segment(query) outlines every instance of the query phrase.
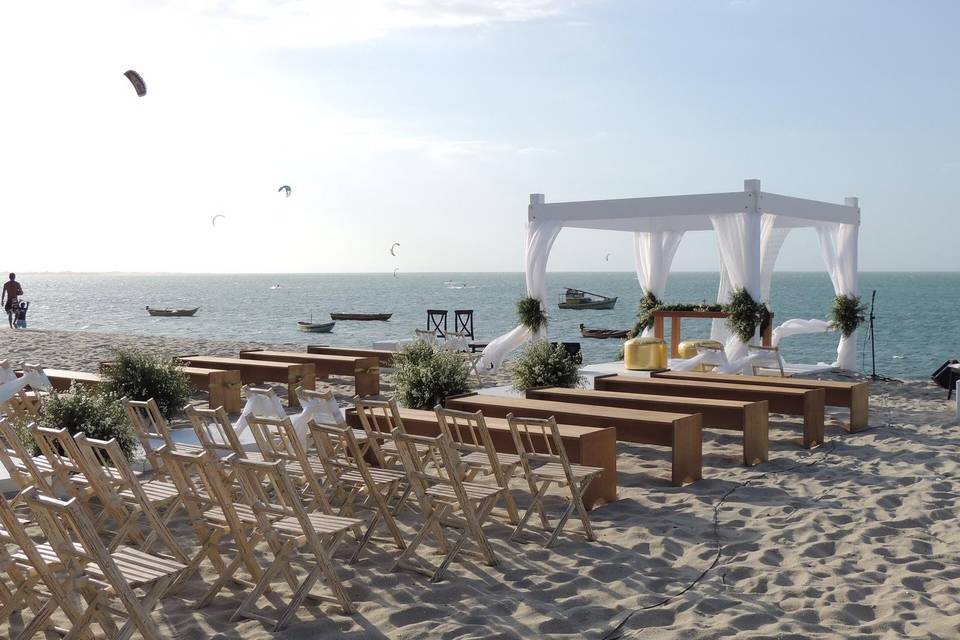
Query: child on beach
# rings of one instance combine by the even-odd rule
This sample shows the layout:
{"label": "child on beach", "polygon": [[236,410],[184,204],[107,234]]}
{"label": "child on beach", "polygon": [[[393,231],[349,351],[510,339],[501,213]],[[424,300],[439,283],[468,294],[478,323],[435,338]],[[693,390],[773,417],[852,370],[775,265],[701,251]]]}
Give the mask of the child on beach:
{"label": "child on beach", "polygon": [[27,322],[26,318],[30,302],[20,302],[16,311],[15,328],[22,329],[27,328]]}

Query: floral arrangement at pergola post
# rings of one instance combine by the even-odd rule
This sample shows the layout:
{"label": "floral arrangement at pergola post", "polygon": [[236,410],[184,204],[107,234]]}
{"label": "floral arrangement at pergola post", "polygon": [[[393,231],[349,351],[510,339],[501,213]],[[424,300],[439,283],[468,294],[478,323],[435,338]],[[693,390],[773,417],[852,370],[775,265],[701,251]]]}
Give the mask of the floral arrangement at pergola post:
{"label": "floral arrangement at pergola post", "polygon": [[[818,235],[821,253],[838,299],[854,301],[858,295],[857,257],[860,214],[858,198],[848,196],[843,205],[763,192],[757,179],[744,180],[744,191],[718,193],[551,203],[547,203],[543,194],[531,194],[526,228],[525,271],[528,297],[538,299],[545,307],[546,293],[545,269],[555,239],[563,227],[622,231],[634,233],[637,277],[643,294],[662,298],[676,251],[686,231],[714,230],[719,246],[721,277],[717,303],[728,304],[734,291],[743,289],[757,302],[768,302],[775,260],[790,229],[814,227]],[[484,351],[480,366],[488,370],[498,369],[508,354],[538,333],[522,325],[490,342]],[[740,358],[746,346],[721,320],[714,322],[711,337],[725,342],[728,358]],[[842,333],[834,366],[851,370],[856,362],[854,333]],[[802,326],[791,333],[801,333],[804,321],[794,320],[792,327]],[[821,324],[809,329],[823,331]]]}

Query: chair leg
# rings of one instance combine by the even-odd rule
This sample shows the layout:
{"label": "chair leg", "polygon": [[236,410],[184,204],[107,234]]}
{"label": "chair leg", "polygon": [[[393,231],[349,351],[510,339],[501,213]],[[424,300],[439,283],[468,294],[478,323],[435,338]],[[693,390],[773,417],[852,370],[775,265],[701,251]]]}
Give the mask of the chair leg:
{"label": "chair leg", "polygon": [[[543,521],[547,522],[545,514],[541,502],[541,495],[546,489],[548,482],[544,482],[543,486],[537,487],[531,498],[531,503],[518,524],[510,536],[511,541],[517,540],[529,519],[533,514],[535,510],[539,510]],[[544,527],[549,529],[549,523]]]}
{"label": "chair leg", "polygon": [[587,540],[594,541],[595,537],[582,497],[586,492],[593,478],[592,476],[582,480],[579,488],[572,487],[574,502],[581,520],[583,524]]}

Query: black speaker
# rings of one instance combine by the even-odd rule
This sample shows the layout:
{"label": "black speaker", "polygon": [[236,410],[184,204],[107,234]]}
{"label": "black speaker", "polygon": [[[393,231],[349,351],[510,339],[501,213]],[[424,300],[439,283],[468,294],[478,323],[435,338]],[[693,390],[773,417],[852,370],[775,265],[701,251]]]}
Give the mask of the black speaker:
{"label": "black speaker", "polygon": [[931,374],[931,379],[943,388],[948,389],[948,399],[950,398],[957,382],[960,378],[960,371],[953,369],[950,365],[958,364],[958,360],[952,359],[945,362]]}

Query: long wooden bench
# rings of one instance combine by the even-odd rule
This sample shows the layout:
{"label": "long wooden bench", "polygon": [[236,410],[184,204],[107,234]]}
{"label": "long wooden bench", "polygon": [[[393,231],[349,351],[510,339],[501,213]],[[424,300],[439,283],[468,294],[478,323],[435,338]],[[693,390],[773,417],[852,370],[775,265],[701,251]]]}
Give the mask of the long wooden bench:
{"label": "long wooden bench", "polygon": [[752,466],[768,460],[769,422],[769,410],[767,401],[745,401],[692,398],[585,389],[575,389],[559,387],[529,389],[526,393],[527,399],[554,401],[686,414],[702,414],[703,426],[742,432],[743,461],[745,466]]}
{"label": "long wooden bench", "polygon": [[367,357],[372,356],[377,358],[381,367],[391,367],[396,352],[379,349],[371,349],[347,347],[338,347],[323,345],[309,345],[307,348],[307,353],[312,354],[363,357]]}
{"label": "long wooden bench", "polygon": [[44,368],[44,372],[47,376],[56,391],[67,391],[73,383],[83,386],[94,386],[99,385],[102,381],[101,375],[97,373],[83,372],[58,369]]}
{"label": "long wooden bench", "polygon": [[316,377],[325,378],[330,375],[353,377],[355,381],[355,390],[358,395],[378,395],[380,391],[380,384],[379,361],[375,356],[352,356],[324,355],[295,352],[260,350],[241,351],[239,355],[242,360],[251,360],[295,363],[313,365]]}
{"label": "long wooden bench", "polygon": [[806,389],[824,389],[826,406],[846,408],[850,410],[850,420],[844,427],[848,432],[855,432],[866,428],[869,423],[869,382],[850,382],[761,376],[671,371],[653,373],[654,377],[671,379],[715,382],[776,387],[788,387]]}
{"label": "long wooden bench", "polygon": [[611,427],[615,429],[617,441],[635,442],[669,447],[672,451],[671,483],[676,487],[699,480],[702,476],[702,418],[699,414],[691,415],[687,414],[638,410],[501,396],[467,394],[447,398],[446,407],[466,411],[482,411],[485,416],[504,418],[509,412],[519,417],[547,418],[553,415],[558,423],[595,427]]}
{"label": "long wooden bench", "polygon": [[185,355],[178,358],[185,366],[225,370],[239,370],[242,383],[261,384],[265,382],[277,382],[286,383],[289,406],[300,406],[295,389],[299,386],[311,390],[315,389],[315,371],[314,364],[267,361],[222,357],[195,355]]}
{"label": "long wooden bench", "polygon": [[[610,428],[596,428],[562,424],[558,425],[566,452],[572,462],[604,469],[603,475],[591,482],[583,501],[589,509],[617,500],[616,435],[615,430]],[[407,432],[418,435],[435,436],[441,432],[434,411],[429,411],[401,408],[400,412],[404,427]],[[495,449],[505,453],[515,453],[516,449],[506,420],[490,417],[485,417]],[[362,427],[355,409],[351,408],[346,411],[346,422],[357,429]]]}
{"label": "long wooden bench", "polygon": [[[242,379],[239,371],[197,367],[184,366],[179,368],[185,374],[190,385],[193,390],[205,392],[208,394],[208,403],[211,408],[222,407],[229,413],[238,413],[242,410],[241,401],[241,395]],[[101,362],[101,370],[111,367],[115,363],[109,362]]]}
{"label": "long wooden bench", "polygon": [[824,403],[825,393],[823,389],[806,389],[787,387],[774,387],[754,385],[741,385],[660,378],[648,378],[618,375],[596,376],[593,388],[600,390],[714,399],[750,401],[768,401],[770,412],[803,416],[803,427],[802,446],[809,448],[822,444],[824,440]]}

